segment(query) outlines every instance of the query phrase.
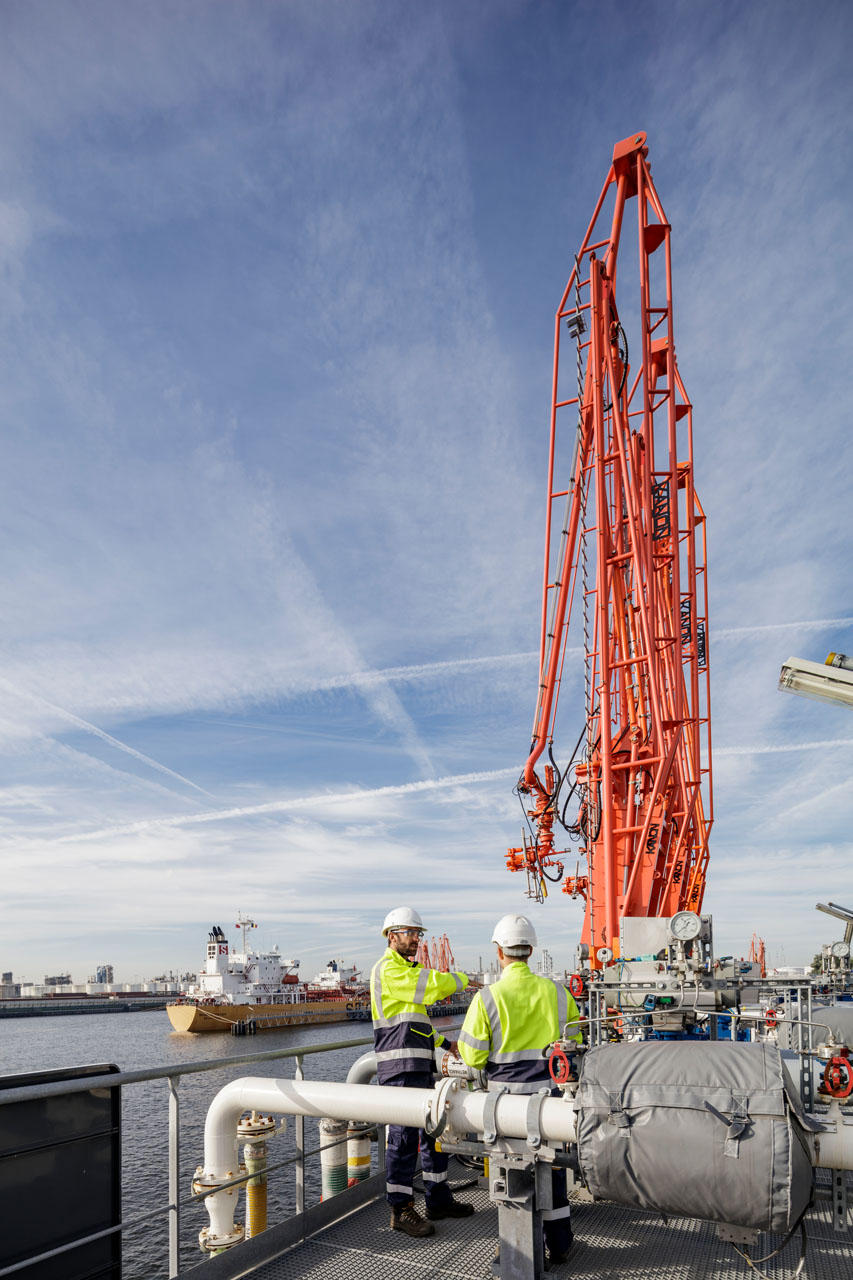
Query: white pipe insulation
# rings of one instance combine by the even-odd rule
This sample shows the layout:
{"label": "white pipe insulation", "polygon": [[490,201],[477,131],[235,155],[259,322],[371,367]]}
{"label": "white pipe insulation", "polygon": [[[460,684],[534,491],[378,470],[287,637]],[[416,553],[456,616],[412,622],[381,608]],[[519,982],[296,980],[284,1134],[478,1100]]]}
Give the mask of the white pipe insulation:
{"label": "white pipe insulation", "polygon": [[[444,1110],[449,1128],[461,1134],[484,1132],[486,1104],[495,1101],[494,1129],[500,1137],[527,1138],[530,1096],[505,1093],[495,1100],[495,1095],[482,1091],[470,1092],[454,1080],[445,1080],[434,1090],[305,1080],[248,1077],[230,1083],[217,1094],[207,1114],[204,1137],[204,1180],[225,1180],[236,1175],[238,1163],[237,1125],[241,1116],[247,1109],[275,1115],[297,1115],[423,1128],[432,1113],[432,1125]],[[544,1098],[539,1111],[539,1125],[542,1135],[555,1142],[574,1142],[576,1134],[574,1105],[569,1098]],[[224,1192],[207,1196],[207,1206],[210,1217],[209,1245],[216,1239],[232,1236],[235,1197]]]}

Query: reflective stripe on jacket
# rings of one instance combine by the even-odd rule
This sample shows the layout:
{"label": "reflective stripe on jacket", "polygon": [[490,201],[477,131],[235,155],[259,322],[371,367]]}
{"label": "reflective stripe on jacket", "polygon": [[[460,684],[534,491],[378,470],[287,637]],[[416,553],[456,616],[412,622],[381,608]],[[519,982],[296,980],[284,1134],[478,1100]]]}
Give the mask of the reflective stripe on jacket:
{"label": "reflective stripe on jacket", "polygon": [[426,1005],[463,990],[469,983],[465,973],[447,973],[429,969],[409,960],[389,947],[371,971],[371,1003],[378,1078],[380,1082],[393,1075],[405,1072],[432,1070],[433,1050],[444,1042],[445,1036],[434,1030],[426,1011]]}
{"label": "reflective stripe on jacket", "polygon": [[542,1051],[563,1035],[564,1026],[569,1022],[569,1039],[580,1041],[579,1012],[574,999],[563,984],[534,974],[525,962],[514,962],[504,969],[500,980],[477,993],[468,1010],[458,1040],[458,1051],[467,1065],[486,1072],[490,1085],[505,1086],[512,1092],[528,1093],[550,1083],[547,1060]]}

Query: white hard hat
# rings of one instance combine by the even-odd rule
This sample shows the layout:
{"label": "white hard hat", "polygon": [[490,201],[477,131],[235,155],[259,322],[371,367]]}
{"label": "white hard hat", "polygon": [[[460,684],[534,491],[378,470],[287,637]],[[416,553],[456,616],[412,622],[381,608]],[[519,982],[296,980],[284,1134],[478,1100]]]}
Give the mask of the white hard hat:
{"label": "white hard hat", "polygon": [[503,949],[528,946],[533,948],[538,944],[535,930],[531,922],[527,917],[517,914],[509,914],[502,917],[496,925],[491,940]]}
{"label": "white hard hat", "polygon": [[384,921],[382,929],[383,936],[387,937],[389,932],[406,929],[417,929],[423,932],[424,928],[423,922],[419,914],[410,907],[398,907],[389,912]]}

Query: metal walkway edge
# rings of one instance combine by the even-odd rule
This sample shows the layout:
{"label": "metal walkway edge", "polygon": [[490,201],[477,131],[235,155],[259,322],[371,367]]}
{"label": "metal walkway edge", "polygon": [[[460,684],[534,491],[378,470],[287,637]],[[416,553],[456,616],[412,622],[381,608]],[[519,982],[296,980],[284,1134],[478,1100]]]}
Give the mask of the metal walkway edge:
{"label": "metal walkway edge", "polygon": [[[397,1280],[406,1275],[418,1280],[489,1280],[497,1241],[497,1210],[490,1205],[485,1188],[467,1186],[466,1171],[451,1168],[460,1199],[475,1204],[477,1211],[472,1218],[437,1222],[435,1236],[419,1242],[391,1230],[382,1179],[376,1176],[357,1188],[359,1205],[350,1200],[351,1211],[324,1227],[314,1216],[320,1209],[330,1218],[344,1206],[331,1200],[305,1214],[308,1238],[284,1244],[287,1223],[205,1265],[207,1280],[233,1280],[246,1275],[255,1280]],[[554,1270],[555,1280],[577,1277],[589,1280],[755,1280],[756,1274],[730,1245],[719,1240],[712,1224],[690,1219],[663,1220],[659,1214],[610,1204],[573,1201],[574,1246],[567,1262]],[[829,1201],[820,1199],[807,1215],[808,1252],[802,1280],[849,1280],[853,1272],[853,1232],[834,1231]],[[800,1257],[799,1231],[779,1257],[762,1264],[760,1270],[772,1280],[783,1280],[793,1272]],[[757,1259],[777,1248],[782,1239],[763,1235],[753,1253]],[[255,1263],[249,1254],[264,1243],[267,1259]]]}

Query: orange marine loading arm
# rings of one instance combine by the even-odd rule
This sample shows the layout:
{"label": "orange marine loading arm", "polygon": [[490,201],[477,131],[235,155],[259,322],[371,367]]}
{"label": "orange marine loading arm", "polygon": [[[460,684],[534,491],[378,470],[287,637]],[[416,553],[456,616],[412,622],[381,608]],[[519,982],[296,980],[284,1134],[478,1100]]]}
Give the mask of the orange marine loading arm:
{"label": "orange marine loading arm", "polygon": [[[705,517],[694,490],[692,408],[677,366],[673,330],[670,227],[652,181],[644,132],[617,143],[609,172],[556,314],[540,652],[540,680],[531,749],[518,786],[530,833],[506,855],[509,869],[528,873],[528,896],[542,901],[549,881],[563,879],[565,857],[585,857],[588,874],[564,877],[563,890],[587,903],[582,938],[595,968],[600,947],[619,953],[619,921],[625,916],[665,916],[702,907],[712,814]],[[554,757],[554,730],[573,606],[583,633],[584,717],[575,752],[562,769]],[[638,350],[630,355],[616,300],[617,263],[624,217],[631,201],[636,200],[639,290],[625,311]],[[555,826],[562,826],[575,849],[555,849]],[[609,233],[602,211],[612,193]],[[568,355],[560,351],[565,329],[569,336]],[[546,748],[550,764],[538,765]]]}

